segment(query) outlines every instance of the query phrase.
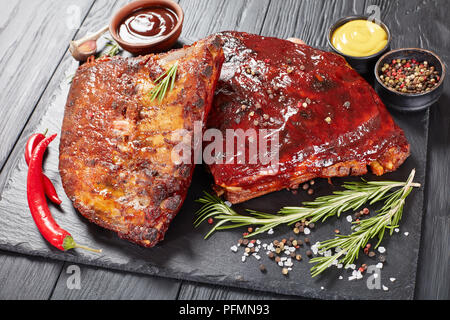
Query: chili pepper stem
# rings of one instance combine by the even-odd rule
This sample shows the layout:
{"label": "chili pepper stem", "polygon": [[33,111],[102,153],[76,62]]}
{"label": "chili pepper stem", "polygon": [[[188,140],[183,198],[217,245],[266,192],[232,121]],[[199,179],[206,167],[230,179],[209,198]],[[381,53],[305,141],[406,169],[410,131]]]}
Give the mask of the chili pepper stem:
{"label": "chili pepper stem", "polygon": [[96,253],[100,253],[103,251],[100,249],[94,249],[81,245],[77,244],[74,240],[72,236],[66,236],[63,243],[63,247],[65,251],[78,248],[78,249],[82,249],[88,251]]}
{"label": "chili pepper stem", "polygon": [[46,136],[48,132],[48,128],[46,129],[45,130],[43,133],[44,136]]}

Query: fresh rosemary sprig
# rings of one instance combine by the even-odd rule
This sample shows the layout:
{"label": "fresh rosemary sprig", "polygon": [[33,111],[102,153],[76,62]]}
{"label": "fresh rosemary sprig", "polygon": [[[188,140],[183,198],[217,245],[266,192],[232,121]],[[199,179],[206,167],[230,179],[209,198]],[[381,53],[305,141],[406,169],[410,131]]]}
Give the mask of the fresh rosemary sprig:
{"label": "fresh rosemary sprig", "polygon": [[178,66],[178,62],[174,63],[167,71],[153,82],[157,85],[149,92],[152,102],[157,98],[161,102],[164,98],[168,90],[170,91],[173,89],[176,78]]}
{"label": "fresh rosemary sprig", "polygon": [[108,41],[108,42],[105,46],[106,51],[105,51],[98,57],[101,58],[105,56],[109,56],[111,57],[115,56],[119,53],[121,48],[120,48],[119,44],[112,39],[106,38]]}
{"label": "fresh rosemary sprig", "polygon": [[[271,229],[284,224],[291,225],[301,220],[308,219],[311,223],[320,220],[324,221],[329,217],[337,215],[339,217],[341,213],[350,210],[356,210],[366,203],[372,204],[387,199],[385,204],[389,204],[397,193],[388,194],[392,189],[399,188],[404,188],[408,185],[411,187],[420,187],[420,184],[414,183],[410,181],[405,182],[383,181],[367,181],[363,180],[359,182],[347,182],[343,184],[344,191],[335,191],[332,195],[319,197],[314,202],[304,202],[302,207],[286,207],[281,209],[278,214],[269,214],[251,210],[247,210],[248,215],[243,215],[238,213],[228,206],[219,198],[205,192],[205,196],[196,201],[203,204],[202,208],[197,212],[198,217],[194,223],[196,227],[209,218],[214,218],[217,223],[208,233],[205,237],[206,240],[214,231],[236,228],[244,226],[261,226],[255,231],[246,237],[251,237],[266,232]],[[411,174],[414,176],[414,170]]]}
{"label": "fresh rosemary sprig", "polygon": [[412,190],[416,185],[413,181],[415,173],[413,169],[405,185],[400,189],[394,192],[387,197],[384,205],[379,211],[378,215],[368,219],[353,223],[352,229],[354,232],[349,235],[339,235],[335,238],[320,242],[318,245],[319,252],[323,253],[329,250],[339,250],[335,255],[312,258],[309,263],[317,263],[311,269],[311,273],[313,277],[317,276],[331,266],[336,261],[347,266],[353,263],[358,257],[360,249],[365,247],[370,239],[378,236],[378,242],[375,247],[376,249],[382,241],[386,229],[390,229],[390,235],[392,235],[394,229],[398,227],[398,224],[402,216],[405,200]]}

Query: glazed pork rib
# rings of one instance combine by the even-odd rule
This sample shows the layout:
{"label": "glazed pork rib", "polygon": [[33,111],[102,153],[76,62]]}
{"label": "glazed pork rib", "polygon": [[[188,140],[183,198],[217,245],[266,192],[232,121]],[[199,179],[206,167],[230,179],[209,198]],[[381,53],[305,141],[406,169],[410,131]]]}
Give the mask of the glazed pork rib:
{"label": "glazed pork rib", "polygon": [[237,32],[225,32],[220,35],[224,44],[225,61],[216,91],[213,108],[208,121],[208,127],[220,129],[224,136],[227,129],[237,130],[260,129],[276,130],[279,137],[279,160],[277,173],[268,166],[259,164],[213,163],[209,168],[214,177],[217,192],[224,195],[231,203],[239,203],[268,193],[286,188],[297,188],[300,183],[319,177],[324,178],[366,174],[368,165],[374,174],[379,175],[396,170],[409,155],[409,145],[402,130],[396,125],[377,95],[367,82],[351,68],[341,56],[284,40]]}
{"label": "glazed pork rib", "polygon": [[[128,59],[119,57],[101,59],[81,66],[78,70],[69,93],[62,129],[60,149],[60,173],[65,191],[81,214],[92,222],[118,233],[120,237],[146,247],[151,247],[163,239],[168,226],[182,205],[191,181],[194,165],[185,163],[177,165],[171,155],[174,146],[181,142],[182,136],[173,133],[180,129],[192,133],[195,121],[200,121],[204,124],[212,103],[214,91],[224,57],[219,37],[212,37],[185,48],[164,54],[147,56]],[[174,89],[168,93],[162,102],[158,100],[151,101],[149,93],[154,86],[153,82],[176,62],[179,66]]]}

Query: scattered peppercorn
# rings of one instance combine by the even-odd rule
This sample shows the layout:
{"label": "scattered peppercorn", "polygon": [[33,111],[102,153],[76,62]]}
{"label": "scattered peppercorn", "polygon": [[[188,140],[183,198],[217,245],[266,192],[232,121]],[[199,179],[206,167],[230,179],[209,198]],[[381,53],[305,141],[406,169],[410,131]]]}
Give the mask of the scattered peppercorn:
{"label": "scattered peppercorn", "polygon": [[370,251],[368,255],[369,257],[373,258],[376,254],[374,251]]}
{"label": "scattered peppercorn", "polygon": [[387,260],[386,259],[384,255],[379,255],[378,260],[383,263]]}
{"label": "scattered peppercorn", "polygon": [[296,259],[297,261],[301,261],[302,259],[302,257],[299,253],[297,256],[296,254]]}
{"label": "scattered peppercorn", "polygon": [[283,268],[282,270],[282,274],[284,275],[288,275],[289,271],[287,268]]}
{"label": "scattered peppercorn", "polygon": [[213,218],[209,218],[208,221],[208,222],[211,226],[214,222]]}
{"label": "scattered peppercorn", "polygon": [[275,259],[275,260],[277,263],[281,261],[281,259],[278,255]]}
{"label": "scattered peppercorn", "polygon": [[309,189],[307,193],[309,194],[307,195],[313,195],[314,194],[314,190],[313,189]]}
{"label": "scattered peppercorn", "polygon": [[313,223],[309,223],[308,227],[311,229],[314,229],[315,228],[315,224]]}
{"label": "scattered peppercorn", "polygon": [[364,215],[368,215],[370,212],[371,211],[367,208],[364,208],[362,211],[362,212]]}
{"label": "scattered peppercorn", "polygon": [[270,259],[274,259],[275,258],[275,254],[273,252],[269,252],[268,256]]}
{"label": "scattered peppercorn", "polygon": [[311,250],[307,250],[306,253],[306,254],[308,257],[312,257],[313,256],[313,252]]}
{"label": "scattered peppercorn", "polygon": [[305,191],[309,189],[309,184],[304,184],[303,186],[303,190],[305,190]]}
{"label": "scattered peppercorn", "polygon": [[265,273],[267,271],[265,265],[261,264],[259,268],[262,273]]}
{"label": "scattered peppercorn", "polygon": [[299,234],[300,233],[299,228],[295,227],[297,228],[294,228],[293,232],[296,234]]}
{"label": "scattered peppercorn", "polygon": [[306,244],[310,244],[310,239],[309,238],[305,238],[304,241]]}

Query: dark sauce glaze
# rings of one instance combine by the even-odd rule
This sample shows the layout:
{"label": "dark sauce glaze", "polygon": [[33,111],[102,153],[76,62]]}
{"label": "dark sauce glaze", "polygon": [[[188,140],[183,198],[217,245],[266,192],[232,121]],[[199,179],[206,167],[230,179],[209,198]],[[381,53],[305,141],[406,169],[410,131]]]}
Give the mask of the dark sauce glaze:
{"label": "dark sauce glaze", "polygon": [[131,14],[120,24],[118,32],[119,36],[126,42],[139,44],[144,43],[149,43],[155,41],[168,34],[174,29],[178,21],[177,15],[170,9],[163,7],[156,7],[143,8],[135,11]]}
{"label": "dark sauce glaze", "polygon": [[392,146],[399,147],[404,154],[409,154],[409,146],[401,129],[397,127],[376,93],[359,74],[348,66],[343,58],[335,54],[318,50],[305,45],[299,45],[284,40],[236,32],[227,32],[222,34],[226,61],[223,66],[212,113],[209,119],[209,127],[221,129],[225,136],[226,129],[274,129],[279,132],[280,150],[280,162],[279,171],[276,175],[264,174],[265,167],[261,165],[237,164],[214,164],[209,166],[218,186],[236,186],[246,188],[266,188],[265,184],[276,184],[275,189],[287,188],[299,175],[320,176],[323,169],[342,162],[353,161],[361,168],[378,159]]}

